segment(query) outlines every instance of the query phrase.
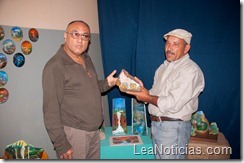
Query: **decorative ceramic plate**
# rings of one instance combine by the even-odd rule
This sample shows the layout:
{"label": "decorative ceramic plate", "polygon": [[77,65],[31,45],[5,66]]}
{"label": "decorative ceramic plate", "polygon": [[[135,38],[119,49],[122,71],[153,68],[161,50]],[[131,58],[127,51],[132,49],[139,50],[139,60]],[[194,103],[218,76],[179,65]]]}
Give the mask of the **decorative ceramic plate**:
{"label": "decorative ceramic plate", "polygon": [[2,45],[4,46],[2,48],[5,53],[11,55],[9,54],[13,54],[15,52],[16,46],[14,42],[12,40],[8,39],[4,41]]}
{"label": "decorative ceramic plate", "polygon": [[32,42],[36,42],[39,38],[39,33],[38,32],[35,28],[31,28],[28,33],[29,37]]}
{"label": "decorative ceramic plate", "polygon": [[4,71],[0,71],[0,87],[1,87],[7,84],[8,80],[8,76],[6,72]]}
{"label": "decorative ceramic plate", "polygon": [[7,59],[6,55],[5,55],[1,53],[0,54],[0,69],[3,69],[7,64]]}
{"label": "decorative ceramic plate", "polygon": [[1,25],[0,28],[0,42],[4,37],[5,35],[4,30]]}
{"label": "decorative ceramic plate", "polygon": [[28,41],[23,41],[21,45],[21,49],[23,53],[27,55],[31,53],[32,51],[32,44]]}
{"label": "decorative ceramic plate", "polygon": [[0,104],[3,103],[4,103],[8,100],[9,94],[8,90],[5,88],[0,88]]}
{"label": "decorative ceramic plate", "polygon": [[11,31],[11,35],[13,39],[13,40],[17,41],[21,41],[21,40],[23,37],[23,32],[21,28],[17,26],[13,26],[15,27],[12,27]]}
{"label": "decorative ceramic plate", "polygon": [[22,67],[23,66],[25,62],[25,58],[23,54],[21,53],[16,53],[13,58],[13,62],[16,67]]}

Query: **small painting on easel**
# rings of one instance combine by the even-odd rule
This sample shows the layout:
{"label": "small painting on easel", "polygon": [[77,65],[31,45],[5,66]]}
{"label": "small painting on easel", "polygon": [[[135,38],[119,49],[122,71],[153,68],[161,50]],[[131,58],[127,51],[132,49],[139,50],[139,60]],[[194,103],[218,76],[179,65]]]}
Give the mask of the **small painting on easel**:
{"label": "small painting on easel", "polygon": [[132,115],[132,133],[136,135],[140,134],[143,135],[147,135],[148,133],[147,120],[146,115],[146,111],[145,104],[136,100],[137,99],[133,98],[131,99]]}

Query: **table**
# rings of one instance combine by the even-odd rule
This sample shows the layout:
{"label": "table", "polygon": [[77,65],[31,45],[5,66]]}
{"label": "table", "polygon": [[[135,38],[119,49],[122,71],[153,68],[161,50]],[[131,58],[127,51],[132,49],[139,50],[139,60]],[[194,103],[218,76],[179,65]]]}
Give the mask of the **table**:
{"label": "table", "polygon": [[[112,128],[110,127],[106,127],[105,134],[106,132],[106,139],[100,141],[101,145],[101,148],[100,159],[155,159],[155,155],[154,154],[150,152],[153,148],[152,139],[150,138],[150,128],[148,128],[148,130],[149,135],[145,136],[140,135],[141,138],[143,142],[144,143],[139,145],[133,146],[135,145],[119,146],[110,146],[109,141],[109,137],[112,136]],[[218,133],[218,138],[216,142],[212,142],[203,140],[198,140],[190,139],[190,141],[188,145],[188,154],[186,155],[186,159],[229,159],[232,151],[227,139],[226,139],[222,132]],[[131,126],[127,126],[128,135],[132,135],[131,128]]]}
{"label": "table", "polygon": [[224,133],[219,132],[218,134],[218,138],[216,142],[207,141],[203,139],[204,140],[198,140],[190,139],[190,141],[188,145],[188,155],[185,157],[188,159],[229,159],[230,157],[231,151],[232,153],[231,148],[227,140],[223,134]]}
{"label": "table", "polygon": [[[106,137],[105,139],[100,141],[101,144],[100,159],[155,159],[155,155],[151,152],[153,149],[152,139],[150,137],[150,128],[147,129],[149,130],[148,132],[149,134],[145,136],[140,135],[141,138],[143,142],[143,144],[134,145],[116,146],[110,146],[109,141],[109,137],[112,136],[112,127],[106,127],[105,129]],[[127,126],[127,131],[129,132],[125,135],[133,135],[132,132],[131,126]]]}

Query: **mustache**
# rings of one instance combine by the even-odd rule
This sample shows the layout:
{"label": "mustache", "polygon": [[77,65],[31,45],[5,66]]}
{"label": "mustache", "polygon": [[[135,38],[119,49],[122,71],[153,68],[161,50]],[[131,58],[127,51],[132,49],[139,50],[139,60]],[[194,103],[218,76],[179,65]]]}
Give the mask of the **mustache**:
{"label": "mustache", "polygon": [[167,49],[166,54],[174,54],[172,55],[176,54],[172,52],[173,51],[168,50]]}

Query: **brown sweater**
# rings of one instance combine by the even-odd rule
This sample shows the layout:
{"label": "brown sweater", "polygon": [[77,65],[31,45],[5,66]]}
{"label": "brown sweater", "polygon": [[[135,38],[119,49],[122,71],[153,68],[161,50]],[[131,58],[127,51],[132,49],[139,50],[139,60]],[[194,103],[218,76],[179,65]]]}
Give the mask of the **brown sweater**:
{"label": "brown sweater", "polygon": [[42,76],[43,96],[43,107],[44,121],[47,131],[57,153],[61,154],[66,152],[71,146],[67,140],[62,126],[67,126],[83,130],[89,131],[93,131],[98,130],[101,124],[103,119],[102,112],[102,100],[101,93],[106,91],[110,88],[106,80],[98,80],[96,72],[94,66],[90,57],[87,53],[83,54],[86,65],[87,70],[90,72],[92,77],[90,78],[84,68],[80,65],[75,62],[68,56],[63,49],[63,44],[57,52],[46,64],[44,68]]}

